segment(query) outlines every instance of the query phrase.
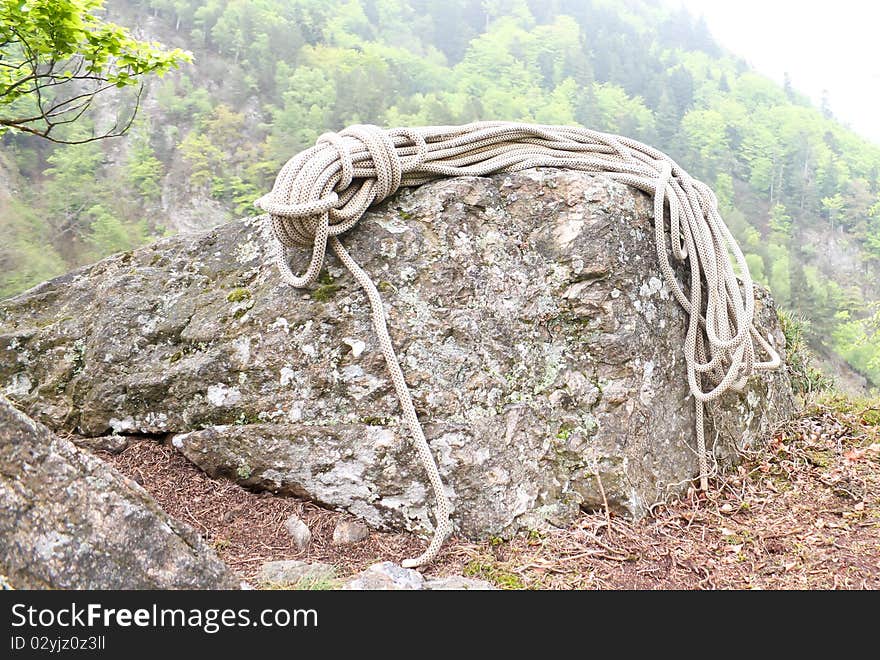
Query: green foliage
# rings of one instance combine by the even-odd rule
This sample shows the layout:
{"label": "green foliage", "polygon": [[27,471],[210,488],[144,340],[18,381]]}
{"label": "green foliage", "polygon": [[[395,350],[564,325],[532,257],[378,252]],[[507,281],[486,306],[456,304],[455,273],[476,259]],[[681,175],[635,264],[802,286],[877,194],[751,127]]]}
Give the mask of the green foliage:
{"label": "green foliage", "polygon": [[842,197],[838,192],[836,194],[830,197],[826,197],[821,199],[822,208],[826,211],[832,227],[833,228],[836,220],[838,220],[844,207],[844,202]]}
{"label": "green foliage", "polygon": [[78,145],[67,145],[57,148],[46,159],[49,166],[42,172],[48,178],[45,187],[45,195],[50,214],[59,221],[61,216],[67,216],[67,220],[74,221],[76,217],[99,193],[99,184],[96,175],[104,163],[104,154],[99,143],[93,143]]}
{"label": "green foliage", "polygon": [[149,139],[149,134],[146,129],[138,132],[133,137],[126,163],[126,174],[127,182],[141,197],[144,201],[152,203],[158,201],[161,196],[161,181],[164,170],[164,165],[156,156]]}
{"label": "green foliage", "polygon": [[875,305],[875,310],[873,314],[866,318],[853,318],[846,312],[838,314],[839,322],[832,334],[834,348],[859,372],[876,385],[880,383],[880,309]]}
{"label": "green foliage", "polygon": [[733,178],[728,172],[720,172],[716,178],[713,190],[718,200],[718,206],[722,213],[734,210],[734,183]]}
{"label": "green foliage", "polygon": [[186,137],[179,146],[180,155],[189,168],[189,178],[190,186],[194,188],[206,188],[214,179],[215,172],[219,171],[224,159],[224,153],[210,139],[207,135],[192,131]]}
{"label": "green foliage", "polygon": [[694,109],[687,113],[682,120],[681,129],[688,143],[692,159],[697,165],[707,178],[717,178],[717,174],[728,164],[731,158],[725,117],[715,109]]}
{"label": "green foliage", "polygon": [[[880,297],[880,150],[810,105],[796,90],[773,83],[718,47],[698,20],[654,2],[503,0],[344,0],[111,0],[141,15],[150,10],[157,33],[191,45],[199,64],[155,82],[149,90],[151,115],[116,152],[93,145],[37,149],[21,135],[2,138],[9,162],[33,183],[15,203],[0,210],[0,226],[10,227],[3,255],[10,269],[0,274],[0,290],[8,293],[110,250],[127,249],[165,230],[154,222],[159,201],[210,198],[231,216],[253,213],[252,201],[268,189],[282,164],[326,132],[356,122],[386,125],[457,124],[484,118],[572,124],[629,135],[668,152],[690,173],[714,186],[722,215],[743,249],[753,278],[770,286],[778,303],[808,322],[800,335],[814,346],[837,351],[873,380],[880,350],[864,298]],[[130,84],[140,74],[166,71],[185,58],[177,51],[165,52],[161,63],[141,50],[125,51],[128,33],[111,30],[105,38],[119,42],[121,51],[108,54],[100,75],[129,72],[115,81]],[[0,0],[4,12],[40,6],[38,13],[81,10],[81,29],[97,30],[100,0],[26,1]],[[847,281],[835,282],[821,257],[835,236],[854,242],[859,260]],[[84,140],[97,130],[84,116],[67,137]],[[335,294],[337,285],[325,281],[312,295],[319,301]],[[5,114],[29,101],[20,99],[2,107]],[[138,63],[119,59],[140,53]],[[79,54],[58,61],[79,62]]]}
{"label": "green foliage", "polygon": [[807,343],[807,335],[809,331],[809,321],[801,317],[795,316],[779,311],[779,318],[786,342],[785,350],[786,366],[795,392],[804,395],[830,391],[833,387],[833,381],[824,375],[813,366],[814,357]]}
{"label": "green foliage", "polygon": [[843,416],[837,418],[850,432],[856,438],[865,437],[865,430],[870,434],[866,437],[871,438],[870,432],[872,428],[880,432],[880,396],[858,397],[832,390],[818,400],[815,408],[818,413],[826,409]]}
{"label": "green foliage", "polygon": [[182,122],[195,120],[199,121],[211,113],[214,104],[210,92],[203,87],[195,88],[189,76],[181,75],[173,79],[167,77],[158,87],[156,93],[157,100],[163,112],[173,121]]}
{"label": "green foliage", "polygon": [[116,217],[110,209],[100,203],[90,207],[86,212],[89,222],[89,230],[86,240],[92,246],[96,259],[111,253],[130,250],[146,242],[147,228],[142,222],[125,222]]}
{"label": "green foliage", "polygon": [[770,288],[777,302],[783,308],[789,308],[791,299],[791,282],[790,277],[791,269],[789,252],[784,246],[771,241],[766,247],[769,265],[768,280]]}
{"label": "green foliage", "polygon": [[4,204],[0,199],[0,226],[7,238],[10,256],[2,260],[5,268],[0,269],[0,296],[11,294],[77,266],[119,251],[126,251],[143,244],[160,229],[143,221],[138,207],[127,201],[128,196],[141,197],[144,203],[156,200],[160,191],[161,161],[146,156],[150,146],[144,137],[135,136],[134,152],[144,157],[140,162],[132,156],[126,159],[126,167],[114,172],[117,178],[108,177],[108,163],[100,142],[63,145],[54,149],[46,159],[48,166],[41,173],[44,179],[39,194],[23,185],[21,199]]}
{"label": "green foliage", "polygon": [[251,299],[251,294],[249,290],[242,288],[236,288],[228,294],[227,299],[228,301],[233,303],[240,302]]}
{"label": "green foliage", "polygon": [[773,205],[770,211],[769,228],[774,232],[784,238],[790,237],[792,230],[792,217],[787,213],[786,208],[783,204],[778,203]]}
{"label": "green foliage", "polygon": [[[179,49],[165,51],[157,44],[138,41],[124,28],[99,18],[104,0],[0,0],[0,134],[11,129],[23,131],[51,139],[70,139],[52,134],[54,129],[78,121],[89,108],[95,95],[110,89],[137,85],[145,74],[163,75],[191,57]],[[100,137],[120,134],[128,126],[116,124]]]}
{"label": "green foliage", "polygon": [[463,575],[489,581],[499,588],[507,590],[520,590],[525,589],[525,585],[521,577],[510,571],[506,565],[489,556],[479,559],[475,559],[466,564],[463,570]]}
{"label": "green foliage", "polygon": [[646,137],[651,135],[655,128],[653,115],[640,97],[630,98],[621,87],[607,83],[594,85],[594,94],[598,124],[605,131],[621,134]]}
{"label": "green foliage", "polygon": [[42,223],[42,218],[23,203],[13,199],[5,200],[0,199],[0,232],[5,238],[0,244],[0,298],[8,297],[63,272],[64,262],[60,255],[52,247],[42,244],[41,240],[45,238],[46,228]]}
{"label": "green foliage", "polygon": [[745,256],[749,271],[754,281],[766,285],[768,282],[764,270],[764,263],[761,257],[756,254],[746,254]]}
{"label": "green foliage", "polygon": [[268,147],[264,145],[254,145],[245,139],[246,127],[244,114],[232,111],[226,104],[220,104],[192,130],[187,135],[179,146],[179,153],[189,169],[189,189],[195,193],[202,192],[231,206],[237,214],[244,215],[252,210],[254,201],[261,193],[262,187],[260,183],[266,179],[268,172],[277,170],[278,164],[264,160],[263,155]]}

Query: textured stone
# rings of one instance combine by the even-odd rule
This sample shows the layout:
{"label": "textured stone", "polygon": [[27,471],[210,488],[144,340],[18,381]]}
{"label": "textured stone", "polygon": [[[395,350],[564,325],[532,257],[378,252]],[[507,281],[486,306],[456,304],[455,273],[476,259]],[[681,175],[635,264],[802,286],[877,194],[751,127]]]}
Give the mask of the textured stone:
{"label": "textured stone", "polygon": [[496,590],[497,588],[489,582],[457,575],[440,577],[426,578],[416,570],[404,568],[397,564],[390,562],[382,562],[373,565],[343,583],[342,589],[347,590]]}
{"label": "textured stone", "polygon": [[340,520],[336,525],[333,532],[333,543],[336,545],[346,545],[358,543],[365,540],[369,535],[369,529],[366,524],[360,521],[356,521]]}
{"label": "textured stone", "polygon": [[429,590],[497,590],[497,587],[487,581],[456,575],[448,576],[427,579],[424,585],[424,589]]}
{"label": "textured stone", "polygon": [[423,590],[425,585],[425,578],[416,570],[404,568],[391,562],[381,562],[371,566],[347,581],[342,586],[342,590]]}
{"label": "textured stone", "polygon": [[311,540],[311,532],[305,522],[295,515],[291,515],[285,522],[285,527],[294,542],[294,546],[300,551],[306,550]]}
{"label": "textured stone", "polygon": [[0,573],[17,589],[225,589],[239,587],[238,580],[191,528],[170,518],[142,488],[96,457],[81,450],[16,410],[4,397],[0,398]]}
{"label": "textured stone", "polygon": [[[687,318],[659,278],[649,197],[603,176],[562,170],[533,170],[515,174],[442,180],[403,191],[373,210],[342,240],[382,290],[391,334],[453,504],[456,532],[473,537],[503,535],[549,521],[563,525],[578,510],[603,506],[603,488],[610,508],[636,516],[670,493],[680,492],[697,473],[692,409],[682,353]],[[0,389],[49,427],[91,436],[115,433],[174,433],[173,446],[213,475],[225,475],[249,487],[298,495],[350,512],[375,527],[428,531],[431,525],[425,475],[412,450],[371,326],[367,299],[334,256],[328,256],[327,276],[309,292],[286,286],[269,260],[264,221],[250,218],[198,234],[171,237],[137,251],[114,256],[51,281],[0,304]],[[706,433],[723,468],[791,411],[792,398],[785,372],[754,376],[743,393],[730,392],[710,406]],[[757,325],[780,348],[784,342],[769,295],[759,291]],[[309,251],[293,254],[294,267],[303,270]]]}
{"label": "textured stone", "polygon": [[74,435],[70,439],[78,447],[92,451],[102,451],[114,454],[118,454],[125,450],[129,445],[131,440],[130,436],[118,435],[109,435],[94,437]]}
{"label": "textured stone", "polygon": [[329,564],[318,562],[311,563],[295,560],[282,560],[264,563],[260,568],[259,581],[268,586],[295,587],[308,587],[318,583],[326,583],[336,579],[336,568]]}

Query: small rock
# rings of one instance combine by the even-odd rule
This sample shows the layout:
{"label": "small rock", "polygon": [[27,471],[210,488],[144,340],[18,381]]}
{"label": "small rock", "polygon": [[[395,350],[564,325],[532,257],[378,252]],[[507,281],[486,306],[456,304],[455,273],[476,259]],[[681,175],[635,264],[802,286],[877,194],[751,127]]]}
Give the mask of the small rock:
{"label": "small rock", "polygon": [[296,515],[291,515],[285,522],[285,527],[292,538],[295,546],[299,551],[304,551],[311,541],[311,533],[307,525]]}
{"label": "small rock", "polygon": [[102,451],[113,454],[119,454],[129,446],[131,439],[129,436],[121,435],[106,435],[108,436],[88,437],[74,436],[71,438],[76,446],[92,451]]}
{"label": "small rock", "polygon": [[319,562],[311,563],[295,560],[282,560],[264,563],[260,568],[259,581],[266,585],[289,587],[307,587],[315,584],[334,580],[336,576],[335,566]]}
{"label": "small rock", "polygon": [[369,534],[369,529],[362,521],[354,521],[342,520],[337,523],[333,533],[333,545],[345,545],[358,543],[366,539]]}
{"label": "small rock", "polygon": [[416,570],[404,568],[391,562],[382,562],[371,566],[349,580],[342,586],[342,590],[423,590],[425,583],[424,577]]}
{"label": "small rock", "polygon": [[428,579],[425,583],[424,588],[428,590],[497,590],[497,587],[487,581],[456,575]]}

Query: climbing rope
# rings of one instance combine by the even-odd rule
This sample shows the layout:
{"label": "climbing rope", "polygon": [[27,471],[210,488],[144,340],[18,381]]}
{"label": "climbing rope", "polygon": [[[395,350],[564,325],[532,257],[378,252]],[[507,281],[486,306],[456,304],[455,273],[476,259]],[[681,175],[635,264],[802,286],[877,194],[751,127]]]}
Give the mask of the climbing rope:
{"label": "climbing rope", "polygon": [[[374,328],[413,443],[429,479],[436,500],[434,536],[424,554],[403,563],[410,568],[431,562],[452,530],[450,518],[452,508],[435,461],[425,437],[389,335],[381,298],[369,275],[353,259],[337,237],[356,224],[370,206],[394,194],[402,186],[415,186],[439,177],[478,176],[544,166],[598,172],[653,195],[656,250],[664,282],[689,317],[684,349],[688,384],[695,401],[696,439],[702,490],[708,489],[708,467],[704,423],[704,405],[730,390],[742,390],[753,371],[778,368],[780,356],[754,327],[754,290],[746,260],[717,210],[717,199],[707,185],[693,179],[665,154],[630,138],[601,133],[574,126],[551,126],[504,122],[479,122],[461,126],[411,127],[386,130],[370,125],[357,125],[318,137],[316,145],[294,156],[279,172],[272,190],[255,204],[269,215],[274,238],[273,257],[285,281],[298,289],[316,282],[329,245],[368,295]],[[311,260],[303,275],[293,274],[288,261],[290,248],[312,246]],[[687,288],[678,282],[668,252],[676,261],[689,263]],[[668,247],[664,219],[667,204],[670,230]],[[770,359],[758,360],[756,344]]]}

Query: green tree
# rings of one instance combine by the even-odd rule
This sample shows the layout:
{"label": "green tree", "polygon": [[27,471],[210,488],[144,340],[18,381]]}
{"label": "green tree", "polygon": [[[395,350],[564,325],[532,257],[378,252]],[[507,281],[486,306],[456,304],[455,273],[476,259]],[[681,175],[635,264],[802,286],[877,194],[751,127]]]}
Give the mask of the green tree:
{"label": "green tree", "polygon": [[869,209],[867,222],[865,242],[864,243],[866,254],[864,259],[867,264],[872,264],[880,267],[880,200]]}
{"label": "green tree", "polygon": [[149,133],[146,126],[145,130],[138,132],[135,136],[128,155],[125,174],[127,181],[140,195],[146,202],[155,202],[161,197],[161,179],[164,169],[163,163],[157,158],[149,140]]}
{"label": "green tree", "polygon": [[42,218],[32,208],[18,200],[0,198],[0,230],[5,238],[0,243],[0,299],[15,294],[31,286],[56,275],[64,271],[64,262],[56,250],[50,245],[46,244],[47,227]]}
{"label": "green tree", "polygon": [[783,204],[777,203],[771,208],[770,212],[769,225],[772,231],[786,238],[791,235],[793,224],[791,216],[787,213],[786,208]]}
{"label": "green tree", "polygon": [[204,188],[209,186],[220,173],[224,158],[223,152],[205,135],[193,130],[186,137],[181,143],[179,148],[181,156],[190,168],[189,184],[193,188]]}
{"label": "green tree", "polygon": [[47,219],[48,237],[62,255],[75,263],[81,262],[74,254],[79,242],[87,232],[89,218],[84,212],[101,197],[101,169],[105,158],[99,143],[92,142],[88,144],[72,144],[56,148],[48,158],[49,167],[42,172],[47,178],[43,191],[44,204],[42,209]]}
{"label": "green tree", "polygon": [[687,139],[692,156],[692,162],[697,166],[696,171],[708,178],[715,178],[720,171],[726,166],[729,155],[728,139],[725,119],[719,112],[712,110],[692,110],[685,115],[681,125],[681,129]]}
{"label": "green tree", "polygon": [[735,209],[734,200],[734,188],[733,177],[726,172],[721,172],[716,178],[714,189],[718,202],[718,206],[722,213],[726,213]]}
{"label": "green tree", "polygon": [[834,229],[835,223],[839,218],[844,207],[844,201],[842,196],[838,192],[836,194],[830,197],[823,198],[821,201],[822,206],[825,210],[832,230]]}
{"label": "green tree", "polygon": [[653,115],[640,97],[630,98],[623,89],[615,85],[607,84],[595,84],[594,89],[594,95],[596,106],[597,126],[600,130],[633,136],[649,143],[655,132],[655,123]]}
{"label": "green tree", "polygon": [[[11,129],[33,134],[57,142],[80,142],[120,135],[128,129],[137,111],[143,76],[150,74],[162,75],[191,57],[179,49],[165,51],[157,44],[137,41],[123,28],[98,17],[104,0],[0,0],[0,134]],[[117,114],[113,124],[86,137],[73,138],[64,134],[64,127],[78,121],[89,111],[96,96],[114,88],[136,87],[134,106]]]}
{"label": "green tree", "polygon": [[108,254],[115,252],[130,250],[144,243],[147,237],[147,230],[142,222],[127,223],[122,221],[107,207],[101,204],[97,204],[87,209],[86,214],[90,219],[90,230],[86,239],[94,251],[93,258],[100,258]]}
{"label": "green tree", "polygon": [[694,82],[692,74],[683,66],[678,66],[668,73],[668,88],[671,94],[678,118],[682,118],[689,109],[693,103],[694,97]]}

